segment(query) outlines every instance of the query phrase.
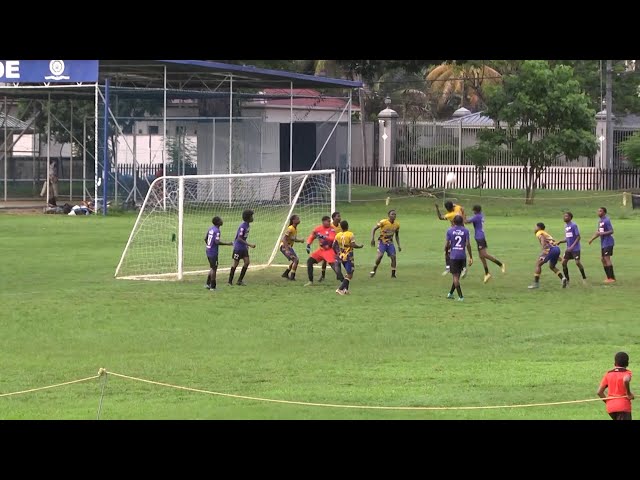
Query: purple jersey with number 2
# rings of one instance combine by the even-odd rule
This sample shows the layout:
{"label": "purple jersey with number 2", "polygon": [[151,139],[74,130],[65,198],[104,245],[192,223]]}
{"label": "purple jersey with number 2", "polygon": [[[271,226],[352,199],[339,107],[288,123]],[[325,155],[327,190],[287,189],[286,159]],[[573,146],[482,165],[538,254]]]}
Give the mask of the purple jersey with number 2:
{"label": "purple jersey with number 2", "polygon": [[452,259],[459,260],[466,259],[466,251],[465,251],[467,243],[470,237],[470,233],[467,228],[459,226],[454,226],[447,230],[446,238],[450,243],[451,247],[450,258]]}

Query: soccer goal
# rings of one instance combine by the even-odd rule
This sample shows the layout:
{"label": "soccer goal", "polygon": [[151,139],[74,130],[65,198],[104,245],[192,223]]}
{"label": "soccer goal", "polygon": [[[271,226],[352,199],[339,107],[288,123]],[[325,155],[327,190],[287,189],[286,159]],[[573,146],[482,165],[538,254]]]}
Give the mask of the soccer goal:
{"label": "soccer goal", "polygon": [[[322,216],[331,214],[335,209],[335,170],[320,170],[315,171],[179,176],[160,177],[151,184],[116,269],[115,277],[121,279],[180,280],[187,274],[205,274],[209,271],[204,238],[214,216],[220,216],[224,223],[221,229],[221,241],[232,242],[242,219],[242,212],[247,209],[254,210],[254,221],[251,225],[248,241],[257,247],[250,250],[252,269],[285,265],[286,260],[279,251],[280,240],[292,214],[300,215],[299,238],[305,237],[321,220]],[[229,270],[232,262],[232,247],[219,246],[219,271]]]}

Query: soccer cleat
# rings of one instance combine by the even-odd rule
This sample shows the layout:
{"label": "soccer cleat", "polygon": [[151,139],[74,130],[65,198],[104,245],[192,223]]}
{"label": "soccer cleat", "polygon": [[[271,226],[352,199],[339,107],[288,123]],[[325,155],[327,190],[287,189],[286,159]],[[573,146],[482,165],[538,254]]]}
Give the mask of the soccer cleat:
{"label": "soccer cleat", "polygon": [[483,282],[484,283],[486,284],[492,277],[493,276],[489,273],[488,273],[484,275]]}
{"label": "soccer cleat", "polygon": [[609,284],[615,283],[616,281],[617,280],[610,278],[608,278],[604,280],[604,283]]}
{"label": "soccer cleat", "polygon": [[246,286],[246,284],[242,281],[238,281],[236,284],[236,285],[241,286]]}
{"label": "soccer cleat", "polygon": [[502,263],[501,270],[502,273],[505,273],[506,271],[506,264],[504,263]]}
{"label": "soccer cleat", "polygon": [[310,281],[304,284],[305,287],[312,286],[314,285],[314,282],[312,281]]}
{"label": "soccer cleat", "polygon": [[325,280],[325,276],[323,275],[319,278],[319,282],[323,282]]}
{"label": "soccer cleat", "polygon": [[289,278],[289,271],[285,271],[281,276],[283,277],[281,278]]}
{"label": "soccer cleat", "polygon": [[375,276],[376,272],[377,271],[371,271],[369,274],[370,278],[373,278]]}
{"label": "soccer cleat", "polygon": [[344,293],[345,295],[349,295],[350,294],[350,290],[346,289],[345,288]]}
{"label": "soccer cleat", "polygon": [[216,288],[209,288],[210,291],[214,291],[214,292],[219,290]]}
{"label": "soccer cleat", "polygon": [[296,281],[296,278],[294,277],[286,277],[291,281]]}
{"label": "soccer cleat", "polygon": [[464,301],[464,297],[460,297],[456,300],[461,302]]}
{"label": "soccer cleat", "polygon": [[233,284],[231,281],[226,284],[229,286],[233,286]]}
{"label": "soccer cleat", "polygon": [[582,281],[583,285],[587,286],[588,284],[587,279],[582,279]]}
{"label": "soccer cleat", "polygon": [[562,280],[562,288],[566,288],[567,287],[569,282],[568,281],[566,277],[563,277]]}
{"label": "soccer cleat", "polygon": [[336,288],[336,293],[338,293],[340,295],[345,295],[345,291],[339,288],[337,290]]}
{"label": "soccer cleat", "polygon": [[209,290],[211,289],[211,286],[208,284],[207,285],[206,283],[205,288]]}
{"label": "soccer cleat", "polygon": [[530,285],[529,284],[528,289],[536,289],[540,288],[539,283],[535,283]]}
{"label": "soccer cleat", "polygon": [[447,299],[454,299],[454,295],[452,293],[448,293],[447,295]]}
{"label": "soccer cleat", "polygon": [[391,277],[392,278],[397,278],[396,274],[392,274]]}
{"label": "soccer cleat", "polygon": [[464,267],[461,273],[461,278],[465,278],[467,274],[467,269],[468,268]]}
{"label": "soccer cleat", "polygon": [[445,276],[450,273],[450,267],[446,267],[446,269],[442,272],[442,276]]}

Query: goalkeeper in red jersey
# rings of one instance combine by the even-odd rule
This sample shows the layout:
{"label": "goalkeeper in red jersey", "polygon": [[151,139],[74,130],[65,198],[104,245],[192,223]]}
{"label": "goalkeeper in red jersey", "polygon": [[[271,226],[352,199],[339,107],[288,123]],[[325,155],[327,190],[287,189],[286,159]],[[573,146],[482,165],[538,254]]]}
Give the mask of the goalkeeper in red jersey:
{"label": "goalkeeper in red jersey", "polygon": [[[336,234],[335,230],[331,224],[331,217],[325,215],[322,219],[322,224],[316,227],[311,233],[307,239],[307,245],[306,249],[310,256],[307,262],[308,275],[309,281],[305,286],[310,286],[314,284],[313,275],[313,266],[323,260],[327,262],[336,273],[339,281],[343,281],[343,276],[336,269],[336,254],[333,245]],[[318,249],[311,253],[311,245],[315,239],[318,239],[320,245]]]}

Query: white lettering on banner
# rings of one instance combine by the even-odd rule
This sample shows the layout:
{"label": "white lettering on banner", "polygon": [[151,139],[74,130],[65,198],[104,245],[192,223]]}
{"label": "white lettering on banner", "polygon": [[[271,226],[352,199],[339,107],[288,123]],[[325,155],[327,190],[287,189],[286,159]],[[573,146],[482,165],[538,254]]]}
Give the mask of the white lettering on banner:
{"label": "white lettering on banner", "polygon": [[19,65],[19,61],[15,60],[10,60],[5,62],[0,61],[0,78],[4,77],[7,79],[20,79]]}

